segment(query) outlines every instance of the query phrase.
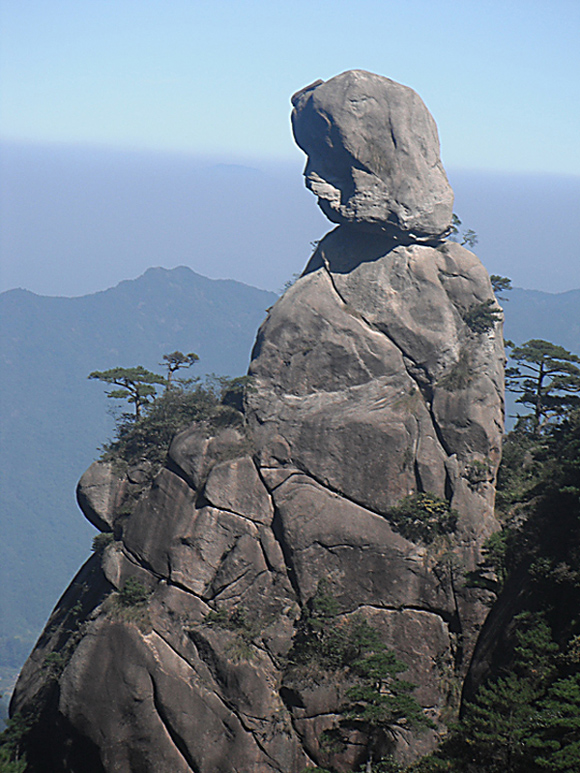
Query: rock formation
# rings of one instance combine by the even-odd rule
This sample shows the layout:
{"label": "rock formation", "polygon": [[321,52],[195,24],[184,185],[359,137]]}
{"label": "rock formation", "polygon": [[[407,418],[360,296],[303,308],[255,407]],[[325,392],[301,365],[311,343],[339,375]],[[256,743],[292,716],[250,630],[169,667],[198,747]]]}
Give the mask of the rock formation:
{"label": "rock formation", "polygon": [[[77,773],[178,773],[297,773],[316,764],[351,771],[369,757],[391,752],[407,762],[432,748],[457,705],[457,694],[491,597],[485,591],[467,586],[466,577],[477,566],[483,541],[496,527],[492,506],[503,424],[503,345],[489,277],[477,258],[458,244],[443,240],[451,219],[452,195],[440,162],[435,124],[416,93],[387,79],[356,70],[306,88],[294,97],[293,127],[298,143],[309,155],[305,180],[330,218],[340,224],[321,241],[301,277],[272,308],[258,334],[249,371],[252,380],[239,421],[231,427],[197,423],[174,438],[166,466],[148,486],[137,469],[123,476],[111,463],[96,462],[79,482],[79,502],[90,521],[108,535],[64,594],[21,675],[13,700],[12,711],[37,711],[28,741],[34,771]],[[365,620],[408,669],[404,676],[417,686],[414,695],[434,724],[421,732],[400,721],[373,736],[365,724],[342,721],[354,674],[346,669],[292,667],[297,638],[313,600],[322,594],[336,606],[331,625],[344,632],[349,622]],[[340,728],[340,743],[326,743]],[[446,513],[448,528],[436,519]]]}
{"label": "rock formation", "polygon": [[297,143],[309,157],[305,172],[306,184],[318,197],[321,209],[333,222],[357,225],[364,229],[390,233],[398,239],[433,242],[450,228],[452,213],[453,195],[440,160],[437,130],[434,120],[418,95],[411,89],[381,76],[359,70],[346,72],[326,82],[318,81],[293,95],[293,129]]}

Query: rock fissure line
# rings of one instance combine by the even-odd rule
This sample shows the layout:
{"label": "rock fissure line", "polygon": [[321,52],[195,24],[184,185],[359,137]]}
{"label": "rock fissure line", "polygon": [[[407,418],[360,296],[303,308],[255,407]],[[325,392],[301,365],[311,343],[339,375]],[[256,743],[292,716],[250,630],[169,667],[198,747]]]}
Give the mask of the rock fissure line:
{"label": "rock fissure line", "polygon": [[293,589],[299,604],[302,608],[304,602],[302,596],[299,584],[297,580],[297,571],[292,557],[292,553],[290,547],[287,543],[281,516],[277,507],[275,505],[274,510],[274,515],[271,527],[273,535],[280,547],[286,569],[286,575]]}
{"label": "rock fissure line", "polygon": [[272,574],[280,574],[276,569],[271,563],[268,556],[261,539],[259,538],[258,543],[260,547],[261,553],[265,563],[268,571]]}
{"label": "rock fissure line", "polygon": [[[212,595],[212,599],[216,599],[227,590],[245,578],[247,574],[251,572],[252,566],[248,564],[248,567],[234,580],[224,585]],[[255,575],[252,584],[265,574],[269,574],[267,569],[263,569]],[[239,593],[234,593],[234,597],[240,598],[244,595],[244,591],[240,591]]]}
{"label": "rock fissure line", "polygon": [[[213,650],[212,651],[212,657],[207,657],[209,646],[203,638],[194,630],[190,630],[190,639],[196,648],[199,658],[209,670],[217,686],[221,686],[221,681],[217,672],[218,669],[215,660]],[[228,710],[237,717],[245,731],[251,732],[257,745],[274,763],[275,761],[263,747],[261,743],[255,735],[256,731],[245,723],[242,718],[247,717],[262,722],[266,722],[268,718],[261,716],[256,716],[240,711],[229,701],[215,691],[212,692]],[[252,642],[252,646],[267,656],[275,670],[279,670],[272,657],[268,651],[254,642]],[[160,637],[167,643],[169,647],[195,671],[194,666],[169,643],[161,633],[157,632]],[[203,646],[197,646],[201,643]]]}
{"label": "rock fissure line", "polygon": [[189,489],[196,493],[199,491],[195,486],[192,481],[181,467],[172,457],[168,452],[165,460],[164,467],[185,482]]}
{"label": "rock fissure line", "polygon": [[272,510],[274,510],[275,505],[272,497],[271,492],[266,483],[262,475],[261,468],[254,457],[251,457],[252,463],[261,482],[267,494]]}
{"label": "rock fissure line", "polygon": [[[164,642],[169,649],[189,667],[192,671],[196,672],[195,666],[187,657],[187,656],[179,651],[164,634],[163,631],[161,631],[153,625],[152,628],[153,632]],[[197,652],[197,646],[196,649]]]}
{"label": "rock fissure line", "polygon": [[123,542],[122,552],[125,558],[135,566],[146,571],[159,581],[164,580],[169,580],[166,576],[154,570],[152,566],[148,562],[141,558],[128,547],[124,541]]}
{"label": "rock fissure line", "polygon": [[[252,717],[237,709],[233,703],[222,696],[215,689],[211,692],[223,706],[232,714],[237,718],[244,731],[250,733],[255,743],[265,756],[275,765],[275,769],[281,773],[285,773],[278,765],[276,761],[267,751],[257,736],[257,731],[253,728],[244,720],[246,715],[259,721],[266,721],[266,717]],[[209,645],[202,640],[203,646],[196,646],[196,650],[200,659],[209,670],[216,685],[221,687],[221,681],[217,673],[217,668],[214,657],[207,657]],[[195,645],[201,644],[195,630],[190,630],[190,638]],[[161,636],[176,654],[180,657],[195,671],[194,667],[179,653]]]}
{"label": "rock fissure line", "polygon": [[[309,474],[304,471],[300,469],[290,472],[286,478],[282,481],[273,486],[269,486],[264,479],[260,469],[277,470],[284,470],[284,467],[264,467],[259,469],[260,477],[270,495],[279,488],[285,483],[293,477],[298,476],[302,474]],[[275,506],[272,498],[273,505]]]}
{"label": "rock fissure line", "polygon": [[168,586],[175,587],[184,592],[205,603],[205,599],[202,595],[197,593],[182,583],[178,581],[171,578],[166,578],[165,580]]}
{"label": "rock fissure line", "polygon": [[[312,471],[308,470],[301,462],[293,460],[293,463],[299,468],[300,472],[292,475],[302,475],[309,478],[315,483],[332,495],[344,500],[344,501],[359,507],[370,515],[380,519],[384,522],[386,521],[389,526],[394,532],[398,534],[390,524],[388,511],[384,513],[373,509],[366,503],[357,500],[336,488],[335,488],[327,481],[323,481],[315,475]],[[280,484],[277,488],[287,482],[288,478]],[[403,535],[398,535],[405,539]]]}
{"label": "rock fissure line", "polygon": [[272,654],[265,645],[260,645],[257,641],[252,641],[251,644],[269,660],[272,666],[275,671],[280,671],[280,666],[276,662]]}
{"label": "rock fissure line", "polygon": [[[245,719],[245,715],[239,710],[229,701],[217,692],[214,691],[213,694],[224,707],[236,717],[244,731],[250,734],[255,744],[279,773],[287,773],[279,765],[275,758],[268,752],[263,743],[257,736],[257,731],[249,725]],[[216,683],[219,684],[219,680],[216,679]]]}
{"label": "rock fissure line", "polygon": [[149,675],[151,680],[153,700],[155,709],[159,718],[174,746],[189,768],[194,773],[201,773],[200,769],[196,766],[190,754],[186,744],[181,736],[170,723],[158,694],[157,686],[153,676]]}
{"label": "rock fissure line", "polygon": [[296,721],[314,719],[321,717],[326,717],[337,718],[341,716],[341,712],[320,712],[318,713],[310,713],[295,717]]}
{"label": "rock fissure line", "polygon": [[[405,369],[408,375],[414,382],[422,397],[426,408],[431,418],[432,424],[439,443],[442,449],[448,457],[452,456],[452,452],[447,445],[444,439],[433,409],[433,390],[431,379],[427,374],[422,366],[415,361],[385,329],[377,327],[368,320],[362,313],[357,311],[358,318],[368,327],[370,331],[381,334],[399,351],[402,356]],[[338,289],[334,280],[328,261],[324,255],[322,255],[324,266],[330,281],[331,285],[340,301],[348,308],[348,304]],[[426,384],[422,384],[406,363],[406,359],[410,360],[414,367],[425,372]]]}
{"label": "rock fissure line", "polygon": [[385,611],[390,612],[403,613],[407,611],[425,613],[440,618],[443,623],[447,626],[452,625],[456,618],[456,612],[452,613],[438,607],[429,607],[422,605],[381,605],[368,603],[358,605],[352,612],[346,612],[341,614],[348,615],[356,614],[357,611],[370,608],[379,611]]}
{"label": "rock fissure line", "polygon": [[195,509],[200,509],[205,506],[209,506],[215,509],[233,516],[243,519],[248,522],[257,529],[257,522],[248,516],[226,507],[215,505],[211,500],[206,497],[204,491],[203,496],[203,504],[197,503],[196,502],[196,506],[199,504],[201,505]]}
{"label": "rock fissure line", "polygon": [[[444,438],[433,408],[433,385],[430,377],[425,370],[409,353],[405,351],[394,337],[390,335],[386,329],[375,327],[362,313],[357,312],[360,320],[366,324],[370,331],[381,334],[401,353],[406,372],[416,385],[431,419],[431,422],[440,446],[448,458],[454,455]],[[336,285],[327,259],[323,253],[322,258],[333,289],[338,297],[344,305],[349,306]],[[411,362],[414,368],[422,371],[425,375],[425,384],[420,380],[409,366],[407,360]],[[446,490],[452,484],[447,470],[446,472]]]}

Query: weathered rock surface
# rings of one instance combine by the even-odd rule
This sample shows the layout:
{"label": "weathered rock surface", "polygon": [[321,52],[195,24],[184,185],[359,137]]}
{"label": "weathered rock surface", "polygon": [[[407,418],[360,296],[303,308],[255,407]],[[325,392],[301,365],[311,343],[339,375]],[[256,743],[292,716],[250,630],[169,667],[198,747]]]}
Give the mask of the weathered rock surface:
{"label": "weathered rock surface", "polygon": [[[95,463],[81,481],[78,500],[90,521],[111,535],[111,542],[88,562],[59,603],[19,680],[12,710],[40,707],[40,719],[31,730],[29,756],[37,773],[175,773],[298,773],[317,764],[353,771],[366,759],[368,738],[361,729],[351,733],[342,749],[327,750],[320,734],[337,726],[350,684],[331,672],[300,681],[286,659],[309,603],[324,583],[338,608],[336,627],[360,618],[372,625],[385,645],[409,666],[404,676],[418,686],[415,695],[437,727],[419,734],[399,725],[382,743],[405,762],[432,748],[450,713],[491,598],[489,592],[465,586],[466,574],[477,567],[483,541],[497,526],[492,511],[503,421],[503,345],[499,322],[478,333],[468,321],[493,295],[488,275],[474,255],[453,242],[429,246],[410,237],[438,230],[408,222],[408,244],[389,231],[369,232],[341,224],[322,240],[302,276],[272,308],[256,339],[242,425],[217,428],[206,422],[192,426],[174,438],[166,466],[150,484],[119,479],[107,463]],[[418,491],[446,501],[459,515],[453,533],[431,540],[410,537],[392,515],[402,500]],[[123,594],[131,577],[148,593],[141,602],[127,607]],[[360,82],[359,72],[345,80]]]}
{"label": "weathered rock surface", "polygon": [[296,141],[309,158],[304,174],[307,187],[317,195],[320,207],[332,222],[349,224],[424,241],[431,241],[445,234],[451,225],[453,194],[440,160],[439,141],[435,122],[419,96],[411,89],[384,77],[360,70],[344,72],[326,82],[318,81],[294,94],[292,121]]}

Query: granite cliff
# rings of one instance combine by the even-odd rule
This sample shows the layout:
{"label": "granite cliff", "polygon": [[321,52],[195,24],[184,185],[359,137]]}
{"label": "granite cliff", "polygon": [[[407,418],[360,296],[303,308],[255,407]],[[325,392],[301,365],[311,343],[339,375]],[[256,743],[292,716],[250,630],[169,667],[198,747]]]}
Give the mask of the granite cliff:
{"label": "granite cliff", "polygon": [[[406,762],[433,748],[458,705],[458,693],[491,598],[485,590],[469,587],[464,578],[479,565],[482,542],[495,530],[494,489],[503,425],[503,342],[489,277],[475,254],[445,239],[450,230],[453,196],[440,161],[436,124],[413,90],[364,71],[352,71],[305,88],[293,97],[293,130],[308,158],[304,179],[336,227],[318,245],[302,275],[270,311],[257,336],[249,372],[251,383],[236,421],[227,426],[200,422],[175,437],[165,466],[150,483],[138,468],[122,473],[110,462],[95,462],[79,482],[78,500],[87,518],[106,535],[59,602],[21,674],[11,710],[35,715],[28,739],[29,770],[73,773],[177,773],[296,773],[319,764],[344,772],[389,752]],[[339,633],[364,624],[407,667],[403,677],[417,686],[413,694],[429,721],[421,728],[401,717],[381,726],[345,717],[357,674],[348,664],[310,666],[295,656],[316,599],[332,604],[331,626]]]}

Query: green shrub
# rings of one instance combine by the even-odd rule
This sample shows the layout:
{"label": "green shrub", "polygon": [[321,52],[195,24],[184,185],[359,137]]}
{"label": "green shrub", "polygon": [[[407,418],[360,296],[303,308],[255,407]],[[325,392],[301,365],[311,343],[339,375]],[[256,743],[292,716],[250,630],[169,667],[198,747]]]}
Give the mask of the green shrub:
{"label": "green shrub", "polygon": [[127,580],[122,588],[119,592],[112,594],[108,604],[108,610],[115,619],[134,624],[144,633],[148,632],[151,627],[151,623],[149,611],[149,601],[153,592],[148,590],[143,583],[133,577]]}
{"label": "green shrub", "polygon": [[432,543],[436,537],[452,533],[456,528],[458,516],[457,512],[451,509],[447,501],[433,494],[420,492],[405,497],[388,515],[388,519],[394,529],[410,540],[427,544]]}
{"label": "green shrub", "polygon": [[67,658],[65,653],[53,651],[44,658],[43,667],[51,676],[58,677],[62,672],[66,664]]}
{"label": "green shrub", "polygon": [[438,382],[437,386],[446,390],[446,391],[453,392],[467,388],[473,379],[473,371],[469,354],[466,350],[462,350],[458,360],[451,368]]}
{"label": "green shrub", "polygon": [[0,735],[0,773],[24,773],[27,767],[25,752],[25,739],[33,723],[32,717],[17,713],[7,721],[6,727]]}
{"label": "green shrub", "polygon": [[125,583],[118,595],[118,602],[121,607],[128,607],[143,606],[148,603],[151,593],[137,578],[130,577]]}
{"label": "green shrub", "polygon": [[466,465],[465,470],[465,478],[472,487],[478,487],[481,483],[489,482],[492,473],[491,464],[487,461],[473,460]]}
{"label": "green shrub", "polygon": [[232,632],[234,636],[227,646],[226,651],[233,661],[238,661],[252,659],[255,653],[253,647],[263,631],[264,622],[256,618],[251,618],[244,607],[238,607],[230,613],[222,608],[210,611],[204,620],[204,624],[211,627],[215,627]]}
{"label": "green shrub", "polygon": [[92,551],[98,554],[102,554],[108,545],[112,544],[114,541],[114,537],[112,532],[103,532],[95,536],[92,541]]}
{"label": "green shrub", "polygon": [[[321,581],[316,593],[303,610],[294,642],[288,656],[283,682],[299,690],[301,685],[326,681],[341,682],[347,686],[342,714],[333,727],[323,731],[320,737],[321,752],[329,757],[341,753],[345,746],[349,733],[355,729],[367,735],[369,749],[374,747],[374,742],[387,736],[393,738],[396,727],[420,729],[434,726],[412,694],[416,686],[399,678],[408,668],[382,642],[379,632],[358,613],[345,618],[339,615],[338,606],[329,591],[328,583]],[[384,768],[372,768],[379,771]]]}
{"label": "green shrub", "polygon": [[488,299],[481,303],[472,305],[463,315],[463,320],[472,331],[476,333],[481,334],[492,330],[495,324],[503,319],[503,314],[500,308],[495,305],[495,299]]}
{"label": "green shrub", "polygon": [[102,458],[115,464],[121,473],[133,466],[145,464],[149,469],[149,478],[153,479],[165,461],[169,447],[175,435],[195,422],[205,422],[208,432],[223,427],[244,425],[241,411],[244,396],[251,387],[249,376],[234,379],[214,376],[207,378],[203,385],[194,379],[180,379],[173,382],[166,391],[145,407],[139,418],[124,413],[117,421],[114,440],[104,446]]}

